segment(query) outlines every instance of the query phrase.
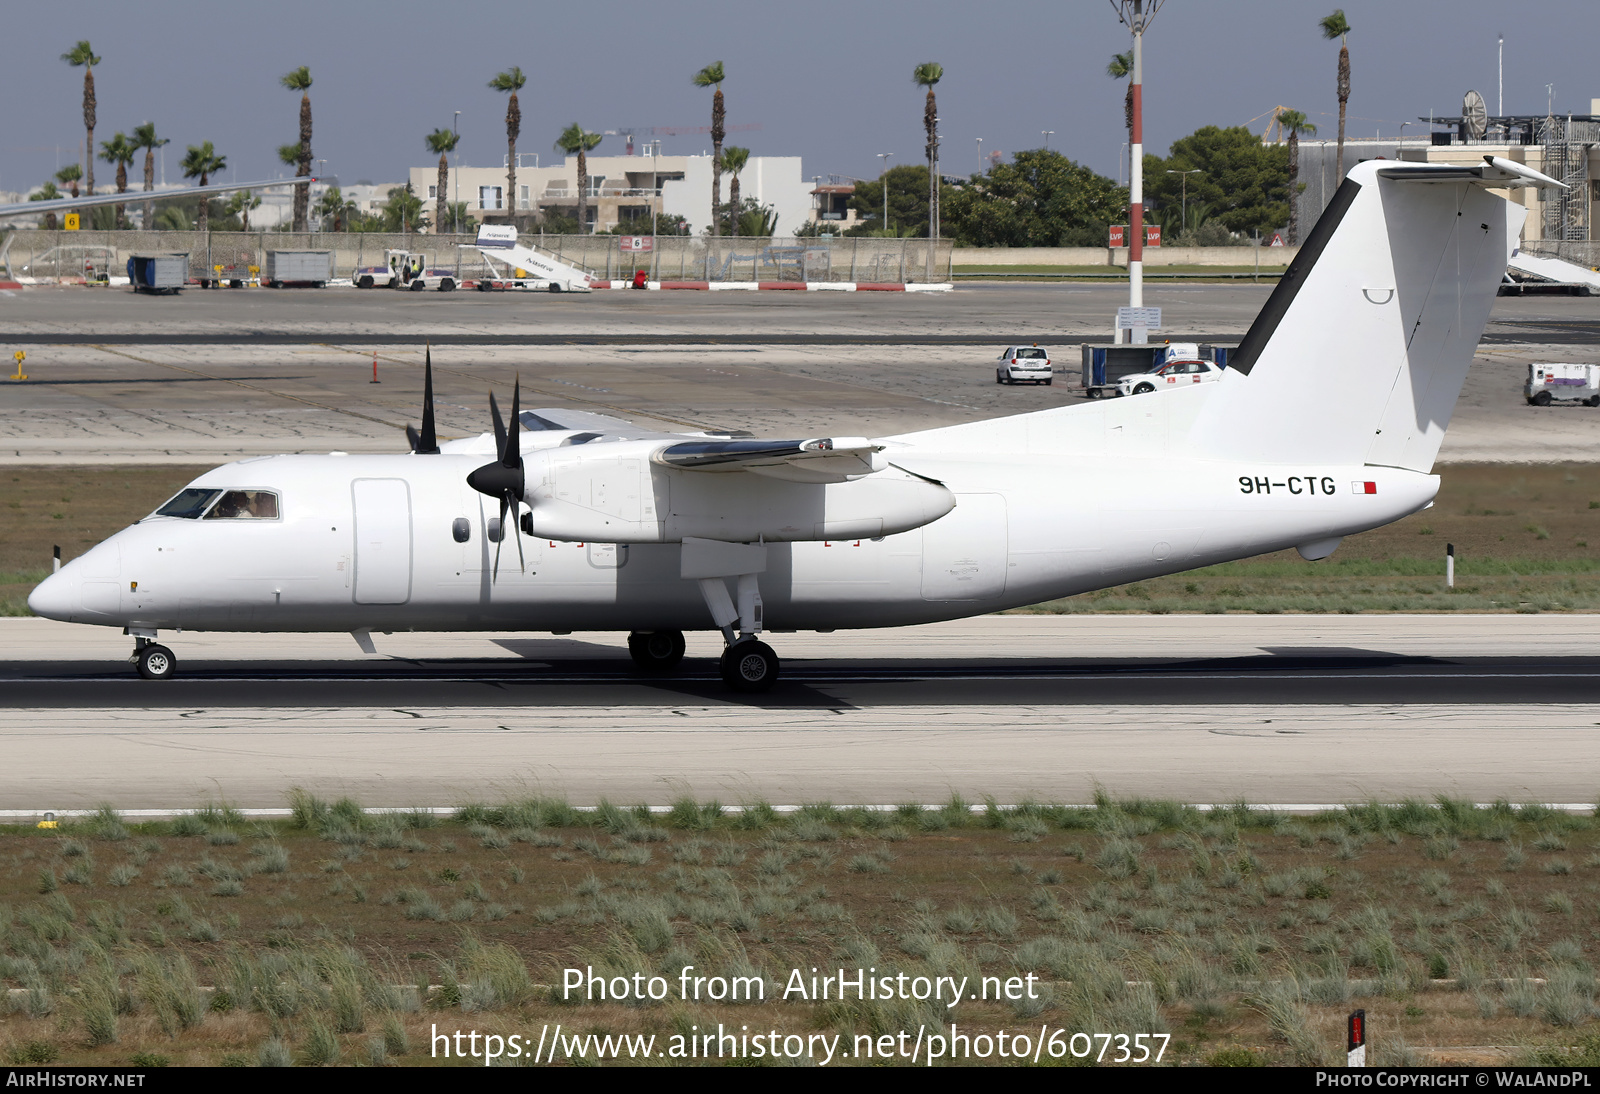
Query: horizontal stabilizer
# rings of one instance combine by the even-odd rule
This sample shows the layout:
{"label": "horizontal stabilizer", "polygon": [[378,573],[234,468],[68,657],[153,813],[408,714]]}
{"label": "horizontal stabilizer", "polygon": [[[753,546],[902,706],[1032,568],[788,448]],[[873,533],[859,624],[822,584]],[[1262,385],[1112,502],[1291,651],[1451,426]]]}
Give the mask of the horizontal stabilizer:
{"label": "horizontal stabilizer", "polygon": [[1532,187],[1568,189],[1563,183],[1514,161],[1486,154],[1482,165],[1406,164],[1378,168],[1376,174],[1381,178],[1398,181],[1434,183],[1455,182],[1475,183],[1499,189]]}

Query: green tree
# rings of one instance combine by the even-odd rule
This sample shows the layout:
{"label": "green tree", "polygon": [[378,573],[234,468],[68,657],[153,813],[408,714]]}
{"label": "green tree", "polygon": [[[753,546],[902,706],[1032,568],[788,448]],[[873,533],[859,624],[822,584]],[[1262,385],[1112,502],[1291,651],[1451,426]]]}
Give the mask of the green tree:
{"label": "green tree", "polygon": [[80,196],[79,183],[83,177],[82,168],[77,164],[70,164],[59,169],[55,174],[55,181],[67,186],[71,197],[76,198]]}
{"label": "green tree", "polygon": [[[136,158],[137,149],[122,132],[117,132],[111,140],[102,142],[100,158],[106,162],[116,166],[116,192],[120,194],[127,192],[127,167]],[[115,223],[118,230],[126,227],[125,205],[118,204],[115,208]]]}
{"label": "green tree", "polygon": [[1298,158],[1300,133],[1314,135],[1318,128],[1307,119],[1304,113],[1296,110],[1281,110],[1276,118],[1288,137],[1286,142],[1288,151],[1288,200],[1289,204],[1288,229],[1288,244],[1293,245],[1298,244],[1298,196],[1302,188],[1298,181],[1299,167]]}
{"label": "green tree", "polygon": [[742,213],[739,176],[748,164],[750,149],[736,146],[728,146],[723,151],[723,165],[731,176],[729,191],[730,196],[729,207],[734,215],[729,216],[730,234],[736,237],[740,235],[740,218],[737,214]]}
{"label": "green tree", "polygon": [[1040,149],[1016,153],[1012,164],[997,164],[956,192],[948,202],[952,213],[945,219],[960,243],[971,246],[1104,246],[1107,226],[1127,208],[1128,189],[1053,150]]}
{"label": "green tree", "polygon": [[[145,153],[143,191],[148,192],[154,191],[155,150],[170,142],[169,139],[158,137],[153,123],[146,122],[134,128],[130,143],[134,149],[143,149]],[[154,202],[146,201],[144,205],[143,228],[148,229],[154,228]]]}
{"label": "green tree", "polygon": [[383,230],[391,233],[414,232],[426,225],[425,203],[414,193],[411,184],[407,183],[404,187],[395,187],[388,190],[382,216]]}
{"label": "green tree", "polygon": [[[286,89],[302,92],[299,115],[299,141],[295,163],[297,167],[296,177],[310,176],[312,160],[312,114],[308,91],[313,82],[307,66],[301,66],[282,76],[280,82]],[[309,199],[309,185],[295,186],[292,202],[293,216],[292,231],[303,232],[308,229],[307,214]]]}
{"label": "green tree", "polygon": [[938,135],[937,127],[938,117],[934,86],[942,80],[944,72],[941,65],[935,62],[920,63],[914,70],[914,84],[927,88],[923,118],[925,130],[925,151],[928,168],[929,195],[928,238],[939,239],[940,218],[939,214]]}
{"label": "green tree", "polygon": [[511,211],[512,223],[516,223],[516,213],[518,209],[516,174],[517,163],[516,142],[520,132],[521,115],[517,92],[526,85],[526,78],[518,65],[498,74],[487,84],[491,89],[509,93],[506,127],[508,144],[508,177],[505,207]]}
{"label": "green tree", "polygon": [[1319,26],[1325,39],[1330,40],[1338,39],[1341,44],[1337,71],[1336,90],[1339,106],[1337,157],[1337,178],[1343,180],[1343,148],[1345,136],[1346,109],[1350,91],[1350,64],[1347,40],[1351,27],[1342,9],[1335,9],[1333,13],[1320,21]]}
{"label": "green tree", "polygon": [[1227,231],[1246,234],[1281,227],[1288,217],[1287,153],[1283,145],[1263,144],[1260,136],[1242,127],[1221,128],[1207,125],[1171,144],[1168,157],[1145,156],[1146,197],[1156,206],[1156,216],[1163,219],[1167,210],[1179,210],[1184,176],[1170,175],[1166,171],[1201,171],[1187,176],[1188,203],[1191,214],[1203,206],[1211,221]]}
{"label": "green tree", "polygon": [[721,174],[723,166],[723,140],[725,136],[725,102],[721,85],[726,77],[722,61],[717,61],[703,68],[692,77],[693,84],[698,87],[716,87],[713,99],[711,133],[713,144],[712,236],[720,234],[720,217],[717,212],[721,204]]}
{"label": "green tree", "polygon": [[[180,165],[184,178],[198,178],[197,186],[204,187],[208,185],[210,176],[225,169],[227,165],[224,157],[217,155],[211,141],[206,141],[200,146],[187,146],[187,153]],[[202,233],[208,230],[210,201],[202,197],[197,203],[196,229]]]}
{"label": "green tree", "polygon": [[[861,214],[861,223],[845,232],[848,236],[901,235],[928,236],[930,229],[929,175],[927,165],[907,164],[889,168],[879,179],[858,181],[847,205]],[[888,224],[884,223],[884,188],[888,189]],[[947,194],[953,188],[943,187]]]}
{"label": "green tree", "polygon": [[439,155],[436,189],[436,206],[435,223],[439,231],[444,231],[452,222],[446,215],[448,180],[448,165],[447,154],[455,149],[459,140],[459,135],[450,129],[441,128],[435,130],[424,138],[429,150]]}
{"label": "green tree", "polygon": [[601,143],[604,135],[585,130],[575,121],[558,136],[554,147],[570,156],[576,154],[578,177],[577,181],[578,197],[577,214],[580,232],[588,232],[587,210],[588,182],[586,155]]}
{"label": "green tree", "polygon": [[[43,186],[29,195],[29,201],[53,201],[61,198],[61,194],[53,181],[47,181]],[[58,226],[57,218],[55,212],[49,212],[44,215],[44,229],[49,230],[55,230]]]}
{"label": "green tree", "polygon": [[94,191],[94,180],[93,167],[95,142],[94,133],[96,122],[96,100],[93,67],[102,61],[101,57],[94,55],[88,40],[80,40],[72,50],[61,55],[61,59],[73,67],[85,68],[82,105],[82,112],[87,134],[85,149],[87,162],[86,193],[92,197]]}

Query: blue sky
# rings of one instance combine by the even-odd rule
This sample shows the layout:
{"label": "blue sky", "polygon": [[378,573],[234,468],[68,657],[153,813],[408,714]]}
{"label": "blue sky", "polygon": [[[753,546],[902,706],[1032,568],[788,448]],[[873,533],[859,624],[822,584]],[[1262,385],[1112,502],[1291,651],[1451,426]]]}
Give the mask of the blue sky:
{"label": "blue sky", "polygon": [[[1104,75],[1106,61],[1129,41],[1107,0],[1019,0],[772,4],[695,0],[457,4],[283,0],[270,4],[81,1],[72,5],[13,5],[0,48],[7,102],[0,128],[0,190],[27,190],[76,157],[81,138],[81,74],[58,57],[85,36],[99,53],[97,141],[149,119],[170,139],[166,167],[171,181],[184,145],[210,139],[240,180],[276,174],[276,146],[297,139],[297,96],[277,85],[281,74],[303,63],[312,69],[316,153],[341,180],[399,181],[409,166],[430,163],[422,137],[460,110],[464,164],[497,165],[504,153],[505,97],[485,85],[498,70],[519,64],[528,76],[519,149],[549,155],[558,132],[575,119],[590,129],[708,124],[711,93],[691,86],[691,73],[714,59],[725,62],[728,124],[761,126],[729,137],[759,154],[802,156],[804,174],[876,175],[881,151],[903,164],[922,158],[921,94],[910,78],[917,62],[938,60],[947,73],[938,89],[946,171],[976,170],[978,145],[1008,153],[1048,143],[1102,172],[1116,175],[1122,140],[1121,84]],[[1595,0],[1404,0],[1349,0],[1353,78],[1349,133],[1391,136],[1417,115],[1457,113],[1463,92],[1475,86],[1496,109],[1496,32],[1506,33],[1505,107],[1510,112],[1543,112],[1551,82],[1557,111],[1587,112],[1600,87],[1592,59],[1600,12]],[[1281,104],[1301,109],[1333,137],[1337,46],[1321,40],[1315,25],[1334,5],[1296,0],[1167,0],[1146,37],[1146,144],[1155,152],[1203,124],[1241,125]],[[667,154],[705,151],[707,136],[664,137]],[[620,138],[606,138],[599,153],[622,151]],[[97,181],[111,179],[111,168],[97,163]]]}

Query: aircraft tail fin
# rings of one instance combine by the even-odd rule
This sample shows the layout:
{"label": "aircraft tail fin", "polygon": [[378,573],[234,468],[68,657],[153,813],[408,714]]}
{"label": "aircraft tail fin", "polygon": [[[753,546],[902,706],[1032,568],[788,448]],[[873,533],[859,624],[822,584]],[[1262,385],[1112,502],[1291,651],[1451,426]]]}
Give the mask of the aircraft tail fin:
{"label": "aircraft tail fin", "polygon": [[1427,471],[1431,468],[1527,211],[1488,189],[1562,185],[1522,165],[1488,156],[1483,164],[1460,166],[1367,161],[1352,169],[1228,363],[1232,373],[1196,418],[1191,437],[1199,450],[1222,457],[1288,463],[1364,463]]}

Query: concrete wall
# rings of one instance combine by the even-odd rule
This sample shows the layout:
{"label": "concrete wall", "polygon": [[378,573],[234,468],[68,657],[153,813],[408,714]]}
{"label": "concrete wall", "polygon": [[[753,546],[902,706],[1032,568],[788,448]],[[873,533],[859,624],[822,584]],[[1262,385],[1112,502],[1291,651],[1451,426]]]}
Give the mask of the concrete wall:
{"label": "concrete wall", "polygon": [[[1127,248],[1039,248],[956,248],[952,253],[956,269],[969,266],[1127,266]],[[1146,247],[1143,260],[1146,267],[1195,265],[1208,266],[1251,266],[1255,263],[1254,247],[1199,247],[1189,248],[1167,247],[1152,248]],[[1298,247],[1261,247],[1260,264],[1263,269],[1286,267],[1297,253]]]}
{"label": "concrete wall", "polygon": [[[751,157],[740,176],[741,196],[774,207],[778,219],[776,232],[780,235],[792,234],[810,219],[813,207],[810,180],[802,177],[801,157]],[[683,180],[663,182],[662,205],[664,212],[684,216],[689,223],[691,234],[698,234],[709,228],[711,216],[712,156],[691,156],[686,158]],[[729,201],[731,175],[724,171],[721,182],[723,202]]]}

